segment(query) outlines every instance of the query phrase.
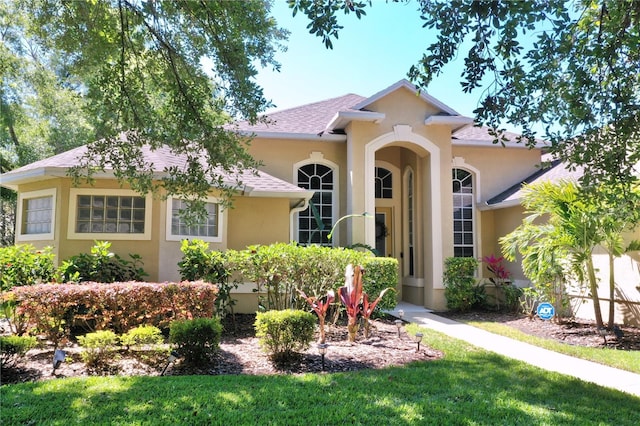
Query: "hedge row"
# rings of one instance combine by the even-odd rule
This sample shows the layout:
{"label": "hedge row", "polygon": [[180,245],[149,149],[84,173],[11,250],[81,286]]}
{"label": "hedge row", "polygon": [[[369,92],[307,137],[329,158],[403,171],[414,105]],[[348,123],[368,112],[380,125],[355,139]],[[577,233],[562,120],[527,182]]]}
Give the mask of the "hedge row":
{"label": "hedge row", "polygon": [[152,325],[162,328],[168,328],[170,321],[203,317],[212,317],[215,313],[214,304],[218,288],[213,284],[200,282],[164,283],[148,283],[134,282],[103,284],[99,283],[67,284],[43,284],[31,286],[14,287],[13,292],[18,303],[20,314],[25,317],[29,324],[45,334],[54,344],[67,335],[73,327],[85,327],[90,330],[98,330],[109,329],[120,334],[140,325]]}

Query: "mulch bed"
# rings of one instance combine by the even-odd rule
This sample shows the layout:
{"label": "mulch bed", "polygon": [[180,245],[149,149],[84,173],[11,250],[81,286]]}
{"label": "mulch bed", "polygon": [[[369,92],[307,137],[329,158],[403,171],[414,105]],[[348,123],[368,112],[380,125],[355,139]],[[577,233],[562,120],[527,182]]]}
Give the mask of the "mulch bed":
{"label": "mulch bed", "polygon": [[[324,364],[315,344],[296,358],[284,363],[274,363],[260,346],[253,327],[255,315],[236,314],[234,323],[226,319],[219,353],[209,364],[194,366],[176,362],[168,365],[164,375],[203,375],[240,374],[259,375],[282,374],[297,374],[313,372],[343,372],[403,365],[415,361],[427,361],[441,358],[444,354],[430,348],[423,342],[417,352],[417,345],[403,330],[400,335],[392,318],[381,319],[372,321],[372,334],[365,340],[361,330],[355,343],[348,342],[346,326],[328,324],[326,338],[329,345]],[[52,366],[53,348],[35,349],[28,352],[15,368],[3,372],[1,379],[2,384],[57,378],[96,375],[113,375],[132,376],[137,375],[158,376],[167,365],[166,358],[142,361],[138,358],[124,352],[110,362],[108,368],[90,371],[80,359],[81,348],[75,343],[64,348],[68,359],[54,373]]]}

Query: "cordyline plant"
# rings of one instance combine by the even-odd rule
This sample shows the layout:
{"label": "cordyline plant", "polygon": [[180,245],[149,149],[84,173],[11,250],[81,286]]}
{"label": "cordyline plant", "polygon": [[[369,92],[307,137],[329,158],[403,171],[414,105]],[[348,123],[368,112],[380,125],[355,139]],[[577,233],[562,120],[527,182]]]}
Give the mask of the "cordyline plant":
{"label": "cordyline plant", "polygon": [[327,311],[330,305],[335,299],[335,295],[333,290],[329,290],[326,296],[322,298],[312,296],[308,296],[301,290],[297,289],[298,293],[309,303],[314,311],[318,315],[320,335],[319,343],[326,343],[325,324],[325,319]]}
{"label": "cordyline plant", "polygon": [[384,289],[376,299],[371,303],[369,303],[368,295],[363,290],[362,277],[364,273],[364,269],[360,266],[353,267],[350,263],[346,268],[345,279],[345,285],[339,289],[340,298],[346,309],[348,320],[348,335],[349,341],[354,342],[359,328],[358,319],[358,314],[362,315],[365,325],[365,338],[369,337],[370,328],[369,319],[377,304],[388,290],[394,290],[391,288]]}

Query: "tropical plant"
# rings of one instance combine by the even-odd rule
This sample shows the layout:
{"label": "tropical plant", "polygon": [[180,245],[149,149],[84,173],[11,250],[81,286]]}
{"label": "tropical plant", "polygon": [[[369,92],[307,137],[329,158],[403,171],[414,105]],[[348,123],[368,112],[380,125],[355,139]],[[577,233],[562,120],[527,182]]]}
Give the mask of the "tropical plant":
{"label": "tropical plant", "polygon": [[348,340],[355,343],[357,333],[359,328],[358,319],[358,314],[360,313],[363,290],[362,287],[362,268],[357,264],[355,268],[350,264],[346,266],[345,277],[345,286],[339,288],[339,293],[340,299],[345,308],[348,320],[347,326],[348,330]]}
{"label": "tropical plant", "polygon": [[311,306],[313,310],[316,314],[318,318],[319,324],[319,330],[320,334],[319,343],[326,343],[325,328],[325,320],[328,309],[331,305],[335,298],[335,294],[333,290],[329,290],[325,296],[321,298],[313,296],[307,296],[302,290],[298,290],[300,296],[306,300]]}
{"label": "tropical plant", "polygon": [[361,313],[364,323],[364,335],[365,339],[370,337],[370,318],[379,302],[381,301],[384,295],[388,291],[395,291],[395,288],[385,288],[373,302],[369,303],[369,295],[364,291],[362,297]]}
{"label": "tropical plant", "polygon": [[510,277],[511,275],[509,271],[507,271],[503,263],[504,258],[503,256],[497,257],[493,254],[482,258],[482,263],[485,264],[487,269],[493,276],[488,279],[495,285],[504,285]]}

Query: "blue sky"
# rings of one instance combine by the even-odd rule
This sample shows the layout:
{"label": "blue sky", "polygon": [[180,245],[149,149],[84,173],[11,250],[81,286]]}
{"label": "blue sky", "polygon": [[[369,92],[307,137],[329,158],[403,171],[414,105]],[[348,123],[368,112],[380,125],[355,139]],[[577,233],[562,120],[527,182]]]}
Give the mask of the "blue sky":
{"label": "blue sky", "polygon": [[[334,42],[334,49],[326,49],[321,38],[309,33],[306,27],[308,20],[302,13],[293,18],[285,0],[275,0],[272,12],[280,26],[290,31],[287,52],[282,52],[275,56],[281,66],[281,71],[261,70],[256,81],[264,88],[265,97],[273,102],[277,107],[271,110],[279,110],[352,93],[364,96],[370,96],[404,78],[412,65],[418,63],[427,46],[435,40],[434,32],[422,27],[416,3],[387,3],[381,0],[374,0],[373,7],[367,9],[367,15],[358,20],[354,14],[344,15],[340,12],[339,19],[344,28]],[[426,92],[464,115],[471,116],[481,95],[480,91],[465,95],[459,86],[462,58],[457,63],[449,64],[446,69],[446,73],[432,82]]]}

